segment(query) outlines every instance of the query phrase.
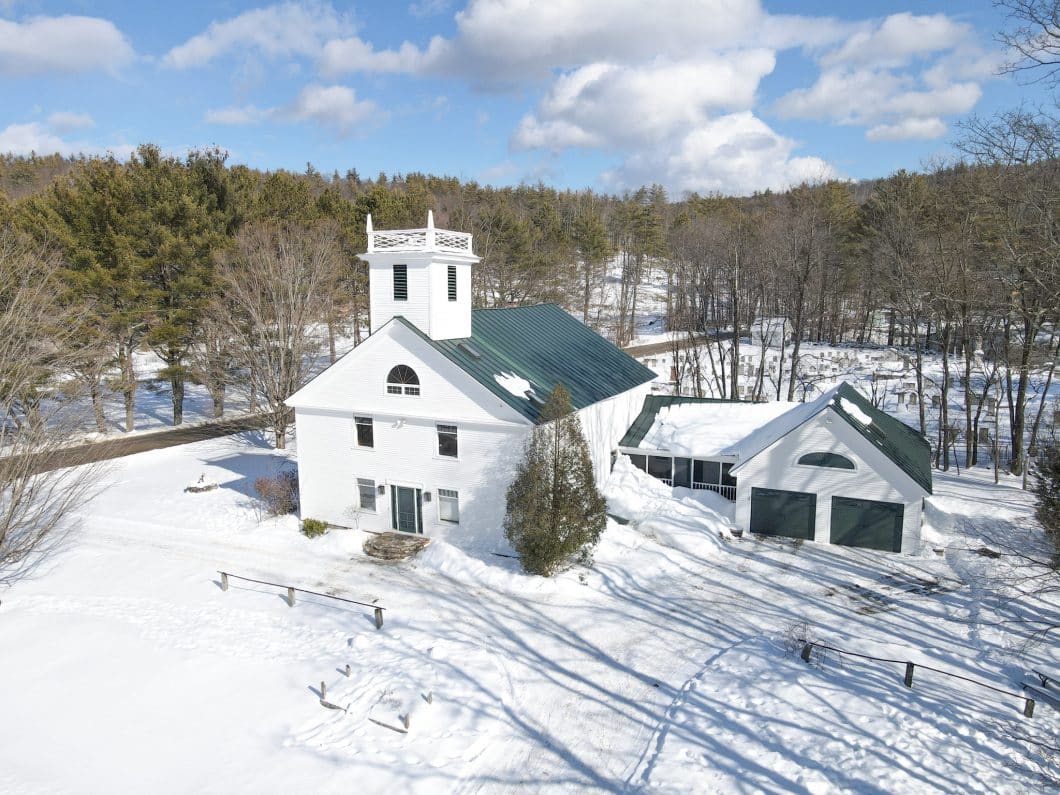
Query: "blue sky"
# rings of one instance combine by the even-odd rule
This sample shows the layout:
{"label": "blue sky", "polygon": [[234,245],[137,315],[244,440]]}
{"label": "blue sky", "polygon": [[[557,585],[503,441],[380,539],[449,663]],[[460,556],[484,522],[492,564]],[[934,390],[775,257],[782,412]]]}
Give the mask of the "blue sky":
{"label": "blue sky", "polygon": [[992,37],[1005,20],[990,2],[856,2],[725,0],[424,0],[350,3],[304,0],[277,3],[229,2],[140,3],[30,0],[0,0],[0,152],[127,153],[136,143],[151,141],[174,153],[215,144],[230,152],[231,160],[265,168],[304,169],[308,161],[323,173],[433,172],[499,185],[541,181],[561,187],[623,190],[658,181],[676,195],[688,190],[742,193],[825,177],[875,177],[951,155],[957,119],[1051,99],[1039,88],[995,76],[1002,55]]}

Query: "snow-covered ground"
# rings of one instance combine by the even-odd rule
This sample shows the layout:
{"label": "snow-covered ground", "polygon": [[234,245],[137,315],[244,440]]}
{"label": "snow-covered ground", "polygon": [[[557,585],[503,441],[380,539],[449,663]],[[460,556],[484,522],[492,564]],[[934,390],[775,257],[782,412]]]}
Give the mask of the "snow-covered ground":
{"label": "snow-covered ground", "polygon": [[[434,543],[415,561],[382,565],[361,554],[362,532],[334,530],[314,541],[299,535],[294,517],[261,521],[251,496],[253,479],[290,465],[291,452],[277,453],[253,433],[118,459],[106,476],[108,487],[85,511],[81,527],[37,569],[0,594],[0,791],[14,793],[103,792],[505,792],[509,791],[1024,792],[1044,790],[1058,769],[1035,742],[1056,743],[1060,714],[1040,703],[1033,720],[1022,717],[1022,700],[919,672],[911,690],[902,686],[902,667],[829,656],[809,666],[785,650],[790,636],[807,634],[842,649],[934,665],[1014,691],[1028,667],[1060,670],[1057,644],[1024,646],[1023,626],[1004,623],[1015,616],[1058,619],[1057,603],[1006,600],[1012,558],[982,558],[973,550],[1007,539],[1028,549],[1040,541],[1026,493],[981,471],[937,478],[920,557],[730,537],[728,503],[711,493],[671,490],[621,462],[609,490],[612,510],[633,521],[610,523],[590,569],[575,568],[552,580],[522,576],[512,560]],[[281,590],[233,580],[227,593],[219,588],[219,569],[386,606],[385,625],[376,631],[370,609],[303,595],[289,608]],[[220,487],[197,495],[182,491],[202,476]],[[317,690],[323,680],[338,711],[320,706]]]}

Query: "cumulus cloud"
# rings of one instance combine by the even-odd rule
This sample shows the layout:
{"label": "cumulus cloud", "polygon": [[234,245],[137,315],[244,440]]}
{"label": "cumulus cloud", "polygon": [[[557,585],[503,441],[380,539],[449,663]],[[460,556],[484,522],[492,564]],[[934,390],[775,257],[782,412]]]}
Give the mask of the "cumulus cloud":
{"label": "cumulus cloud", "polygon": [[[647,14],[642,0],[584,0],[580,2],[525,3],[514,0],[473,0],[455,16],[456,32],[451,38],[435,37],[422,47],[408,42],[382,50],[360,37],[337,38],[327,43],[319,63],[323,74],[384,73],[457,77],[482,90],[497,90],[545,84],[545,92],[531,112],[524,114],[510,138],[511,149],[560,151],[574,147],[603,149],[618,153],[623,162],[608,176],[615,184],[633,184],[640,175],[656,182],[666,172],[669,185],[679,189],[721,189],[723,178],[733,178],[732,189],[744,189],[751,183],[696,155],[707,147],[698,130],[709,136],[755,133],[745,146],[727,137],[724,142],[739,150],[742,164],[759,157],[760,165],[742,171],[773,185],[795,179],[804,171],[831,172],[820,159],[801,160],[793,155],[797,144],[776,134],[751,113],[762,78],[775,69],[777,47],[821,48],[838,45],[859,28],[833,19],[767,15],[757,0],[657,0]],[[666,171],[649,173],[647,163]],[[679,152],[683,166],[669,159]],[[701,174],[680,173],[692,167]]]}
{"label": "cumulus cloud", "polygon": [[204,119],[208,123],[228,125],[242,125],[259,123],[268,120],[307,122],[318,124],[340,137],[347,137],[369,123],[377,123],[387,117],[374,102],[367,100],[358,100],[354,89],[339,85],[326,86],[311,85],[304,88],[295,100],[287,105],[268,108],[259,108],[252,105],[210,110],[205,114]]}
{"label": "cumulus cloud", "polygon": [[664,141],[674,133],[705,122],[712,111],[751,108],[760,80],[775,67],[774,53],[764,50],[753,50],[724,56],[704,55],[678,62],[662,58],[641,66],[621,66],[607,63],[591,64],[559,77],[545,96],[534,115],[524,118],[513,138],[513,146],[520,148],[612,145],[616,146],[650,144]]}
{"label": "cumulus cloud", "polygon": [[257,54],[269,58],[304,57],[317,57],[326,38],[351,32],[353,27],[351,20],[346,16],[338,13],[328,2],[286,2],[281,4],[250,10],[230,19],[211,23],[206,30],[170,50],[163,58],[163,65],[178,69],[203,66],[218,58],[233,52]]}
{"label": "cumulus cloud", "polygon": [[[328,74],[357,71],[404,71],[417,74],[458,75],[484,87],[503,87],[549,77],[555,69],[570,69],[591,63],[618,59],[628,63],[652,58],[662,51],[675,60],[698,56],[707,51],[744,46],[761,38],[768,18],[756,0],[704,0],[695,4],[682,0],[656,0],[647,14],[642,0],[584,0],[578,3],[566,2],[529,3],[512,0],[473,0],[456,17],[457,32],[452,39],[433,38],[424,49],[407,42],[393,50],[374,51],[362,40],[335,40],[323,61]],[[824,22],[817,26],[817,36],[825,42],[840,34]],[[780,36],[780,26],[769,25],[768,38]]]}
{"label": "cumulus cloud", "polygon": [[982,97],[980,83],[992,73],[997,59],[977,46],[971,27],[940,14],[923,16],[901,13],[865,25],[840,45],[820,55],[821,74],[813,85],[791,91],[776,103],[774,109],[783,118],[801,118],[868,127],[865,138],[874,141],[940,138],[946,132],[944,117],[968,113]]}
{"label": "cumulus cloud", "polygon": [[777,133],[749,110],[717,117],[698,126],[683,136],[672,151],[648,151],[632,156],[622,167],[607,174],[608,181],[618,188],[663,181],[671,190],[747,194],[766,188],[780,190],[802,182],[838,177],[835,168],[821,158],[809,156],[793,156],[798,143]]}
{"label": "cumulus cloud", "polygon": [[349,135],[366,122],[379,120],[380,112],[376,104],[369,100],[358,100],[353,89],[345,86],[331,86],[311,85],[303,89],[294,103],[277,111],[278,117],[301,121],[311,121],[330,129],[340,136],[344,137]]}
{"label": "cumulus cloud", "polygon": [[127,38],[108,20],[82,16],[59,16],[55,17],[34,17],[21,22],[0,19],[0,76],[22,76],[46,73],[73,73],[102,70],[113,71],[133,60],[136,55]]}
{"label": "cumulus cloud", "polygon": [[821,64],[827,67],[845,64],[865,64],[897,66],[905,64],[912,58],[951,49],[973,38],[970,25],[957,22],[942,14],[916,16],[909,13],[898,13],[885,18],[877,25],[865,27],[851,35],[842,45],[821,58]]}

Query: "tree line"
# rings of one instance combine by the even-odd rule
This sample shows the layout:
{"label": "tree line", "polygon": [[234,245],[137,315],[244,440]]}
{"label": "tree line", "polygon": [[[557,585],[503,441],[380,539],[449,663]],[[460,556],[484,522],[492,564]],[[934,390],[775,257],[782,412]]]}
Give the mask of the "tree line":
{"label": "tree line", "polygon": [[[966,439],[966,463],[975,463],[985,393],[1001,390],[1009,413],[1011,469],[1016,472],[1041,426],[1044,404],[1032,402],[1031,374],[1046,366],[1051,380],[1057,352],[1058,262],[1056,125],[1049,116],[1020,112],[965,125],[964,161],[869,182],[826,181],[743,198],[691,195],[674,200],[656,185],[619,196],[530,185],[502,189],[417,173],[362,179],[358,173],[264,172],[229,163],[221,150],[202,150],[178,158],[144,144],[129,158],[2,158],[0,186],[22,186],[11,196],[0,195],[0,226],[7,241],[47,252],[62,307],[74,315],[75,331],[62,340],[64,372],[34,385],[21,401],[30,410],[54,392],[58,381],[77,384],[91,403],[97,431],[106,431],[103,400],[111,389],[123,396],[126,431],[135,427],[137,388],[135,354],[149,348],[163,362],[175,424],[182,422],[186,383],[203,384],[219,417],[232,384],[248,390],[252,406],[273,413],[279,444],[287,416],[281,401],[307,379],[318,361],[335,360],[337,338],[359,339],[367,319],[367,271],[356,255],[366,249],[365,220],[370,212],[377,229],[422,227],[431,208],[440,226],[471,232],[482,261],[473,274],[473,299],[479,307],[556,301],[622,346],[634,337],[647,280],[665,283],[667,326],[692,342],[695,353],[679,376],[686,391],[738,396],[740,336],[760,316],[785,316],[795,329],[784,382],[771,385],[777,398],[796,399],[802,342],[866,343],[883,332],[886,344],[908,348],[914,361],[921,431],[927,431],[923,356],[941,352],[944,371],[939,419],[941,452],[954,432]],[[961,418],[950,417],[946,391],[956,382],[979,400],[966,399]],[[754,396],[767,396],[760,379]]]}

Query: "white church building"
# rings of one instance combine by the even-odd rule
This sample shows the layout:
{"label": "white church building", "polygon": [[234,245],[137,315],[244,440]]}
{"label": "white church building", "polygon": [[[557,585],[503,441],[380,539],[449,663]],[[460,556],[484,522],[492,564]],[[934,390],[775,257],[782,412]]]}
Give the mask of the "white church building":
{"label": "white church building", "polygon": [[458,544],[500,543],[506,491],[543,402],[557,384],[563,383],[581,420],[600,485],[609,475],[612,451],[641,409],[655,374],[553,304],[472,311],[471,270],[478,259],[472,252],[472,235],[435,228],[431,214],[425,229],[374,231],[368,218],[368,253],[370,289],[370,336],[286,401],[295,411],[302,516],[366,530],[397,530],[446,537]]}
{"label": "white church building", "polygon": [[840,384],[808,404],[753,403],[650,394],[657,375],[553,304],[472,310],[471,269],[476,262],[470,234],[435,229],[431,214],[425,229],[375,232],[368,218],[370,336],[286,401],[295,411],[302,516],[340,526],[444,536],[459,546],[495,547],[501,543],[507,489],[544,402],[557,383],[567,387],[586,436],[598,485],[604,484],[618,455],[674,488],[715,492],[731,502],[734,527],[749,532],[895,552],[918,552],[924,499],[931,493],[930,449],[922,435],[883,412],[848,384]]}

